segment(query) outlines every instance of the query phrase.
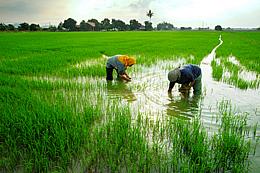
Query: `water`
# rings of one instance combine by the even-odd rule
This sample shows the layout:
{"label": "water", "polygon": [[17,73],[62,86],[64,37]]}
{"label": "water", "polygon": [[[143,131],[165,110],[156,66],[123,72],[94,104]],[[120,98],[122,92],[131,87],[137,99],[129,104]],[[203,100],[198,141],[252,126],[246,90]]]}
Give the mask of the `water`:
{"label": "water", "polygon": [[[151,119],[157,120],[162,118],[166,115],[169,116],[173,116],[184,119],[190,119],[196,115],[200,115],[204,126],[208,129],[209,133],[214,131],[216,129],[217,125],[214,120],[218,112],[217,104],[224,100],[230,100],[235,113],[248,113],[248,121],[251,126],[260,121],[260,89],[251,89],[243,90],[222,82],[216,81],[212,78],[212,71],[211,62],[215,57],[215,51],[223,43],[220,36],[220,43],[212,51],[209,55],[204,58],[200,65],[202,72],[202,94],[198,97],[191,92],[187,94],[183,94],[178,91],[179,85],[175,85],[171,94],[169,95],[167,91],[169,83],[167,76],[168,72],[180,65],[185,63],[185,60],[171,61],[159,61],[154,66],[148,67],[144,67],[136,65],[142,73],[132,74],[133,82],[125,83],[116,81],[112,83],[108,90],[107,94],[110,99],[120,98],[133,109],[133,117],[138,111],[146,115]],[[249,157],[253,157],[252,163],[252,171],[256,172],[260,171],[260,166],[256,163],[260,163],[260,147],[257,145],[256,154],[257,155]],[[258,127],[256,132],[257,136],[260,136],[260,128]]]}

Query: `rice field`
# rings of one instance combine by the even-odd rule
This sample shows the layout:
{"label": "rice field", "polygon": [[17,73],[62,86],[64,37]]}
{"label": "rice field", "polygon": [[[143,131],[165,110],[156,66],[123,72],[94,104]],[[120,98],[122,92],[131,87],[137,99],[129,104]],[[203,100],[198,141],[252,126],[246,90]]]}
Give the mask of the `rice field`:
{"label": "rice field", "polygon": [[[259,139],[260,106],[259,71],[259,32],[236,32],[232,33],[224,32],[109,32],[65,33],[28,33],[0,33],[0,107],[1,113],[0,130],[0,172],[255,172],[259,171],[260,156]],[[199,97],[192,94],[184,95],[178,92],[179,85],[174,87],[172,95],[167,94],[168,85],[167,74],[169,70],[186,63],[199,64],[203,72],[203,92]],[[127,70],[133,80],[128,83],[115,80],[111,83],[107,83],[105,79],[105,70],[106,60],[102,55],[126,54],[136,56],[137,64]],[[219,35],[224,42],[220,45]]]}

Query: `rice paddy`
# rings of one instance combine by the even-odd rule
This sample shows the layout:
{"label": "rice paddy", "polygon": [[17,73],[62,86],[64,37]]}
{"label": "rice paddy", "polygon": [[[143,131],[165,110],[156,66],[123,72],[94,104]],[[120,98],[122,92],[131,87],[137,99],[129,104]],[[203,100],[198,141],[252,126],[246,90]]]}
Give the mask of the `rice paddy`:
{"label": "rice paddy", "polygon": [[[0,130],[0,172],[159,172],[259,172],[260,152],[258,143],[260,130],[258,126],[260,111],[260,95],[258,71],[242,60],[244,55],[234,47],[227,44],[226,37],[231,40],[234,36],[235,45],[250,46],[239,37],[248,38],[253,44],[260,41],[259,37],[260,33],[221,33],[223,44],[220,45],[219,32],[111,32],[98,33],[0,33],[0,105],[1,113]],[[198,96],[190,92],[187,96],[178,92],[179,85],[174,87],[172,95],[167,94],[168,85],[167,74],[169,70],[186,63],[194,63],[200,65],[202,71],[203,93]],[[128,83],[116,80],[110,83],[105,80],[105,69],[106,59],[102,57],[103,52],[107,55],[122,54],[129,54],[137,57],[137,64],[127,70],[133,80]],[[255,52],[249,51],[254,57],[259,57],[259,48],[249,48]],[[232,53],[219,55],[220,49],[232,49]],[[251,58],[252,63],[259,64],[258,58]],[[221,73],[215,73],[215,69],[220,69]]]}

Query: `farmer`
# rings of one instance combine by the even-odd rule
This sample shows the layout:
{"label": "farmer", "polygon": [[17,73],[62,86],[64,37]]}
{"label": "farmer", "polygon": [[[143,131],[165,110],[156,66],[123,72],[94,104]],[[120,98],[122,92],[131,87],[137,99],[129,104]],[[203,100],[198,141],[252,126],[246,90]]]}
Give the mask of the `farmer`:
{"label": "farmer", "polygon": [[117,55],[110,57],[107,61],[106,67],[106,71],[107,77],[105,78],[109,81],[113,80],[113,70],[115,69],[117,71],[118,77],[126,81],[131,81],[131,77],[129,77],[127,73],[124,71],[128,68],[126,67],[130,67],[134,64],[136,64],[136,61],[134,57],[132,57],[125,55]]}
{"label": "farmer", "polygon": [[168,73],[168,79],[170,82],[168,91],[170,94],[176,82],[177,83],[182,84],[181,88],[178,90],[181,92],[189,91],[192,86],[193,88],[194,94],[200,94],[201,92],[201,78],[202,76],[201,69],[199,66],[191,64],[176,68]]}

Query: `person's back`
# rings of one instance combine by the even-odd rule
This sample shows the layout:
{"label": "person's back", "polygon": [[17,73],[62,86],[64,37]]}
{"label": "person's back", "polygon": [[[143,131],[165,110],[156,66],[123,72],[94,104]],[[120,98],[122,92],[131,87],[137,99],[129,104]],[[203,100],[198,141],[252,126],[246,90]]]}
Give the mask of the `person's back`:
{"label": "person's back", "polygon": [[171,92],[176,82],[177,83],[182,84],[182,88],[184,86],[186,86],[185,88],[187,88],[187,86],[195,88],[193,89],[195,90],[193,91],[198,93],[201,89],[201,70],[199,66],[191,64],[186,65],[181,67],[179,67],[173,70],[168,73],[168,79],[170,82],[168,92]]}
{"label": "person's back", "polygon": [[189,65],[186,65],[181,68],[180,69],[182,73],[182,71],[186,73],[190,73],[194,76],[194,80],[195,79],[201,75],[201,68],[199,66],[191,64],[187,64]]}

